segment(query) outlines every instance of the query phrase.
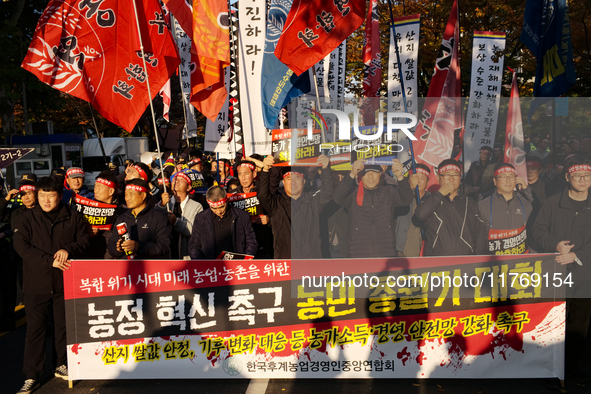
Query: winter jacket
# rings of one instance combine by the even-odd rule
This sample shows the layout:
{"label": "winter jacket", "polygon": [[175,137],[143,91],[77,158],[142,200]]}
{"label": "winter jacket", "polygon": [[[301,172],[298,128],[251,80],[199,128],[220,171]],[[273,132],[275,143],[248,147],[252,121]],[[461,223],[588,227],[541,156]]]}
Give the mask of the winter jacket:
{"label": "winter jacket", "polygon": [[[189,252],[192,259],[206,259],[211,260],[216,259],[215,250],[214,214],[209,208],[196,216],[193,224],[193,228],[189,244]],[[256,237],[253,230],[250,215],[244,211],[228,205],[228,212],[231,216],[233,226],[232,231],[232,239],[235,250],[227,251],[234,253],[252,255],[254,256],[257,250],[257,244]]]}
{"label": "winter jacket", "polygon": [[[172,227],[172,230],[177,232],[180,236],[178,245],[171,245],[171,248],[178,248],[179,255],[183,259],[190,259],[189,250],[189,242],[193,227],[194,220],[197,214],[201,213],[203,210],[203,206],[199,203],[193,200],[187,195],[187,201],[182,210],[182,215],[177,220]],[[168,208],[172,212],[176,201],[174,195],[169,199]],[[156,203],[156,209],[166,214],[166,208]]]}
{"label": "winter jacket", "polygon": [[139,242],[139,247],[136,253],[136,259],[170,259],[170,247],[171,227],[165,214],[147,205],[135,218],[130,209],[118,217],[115,222],[113,230],[114,232],[108,241],[108,251],[114,259],[125,258],[125,253],[117,250],[117,243],[120,238],[117,232],[116,226],[120,223],[126,223],[131,240]]}
{"label": "winter jacket", "polygon": [[407,179],[398,182],[398,186],[380,185],[375,189],[371,190],[364,189],[363,203],[360,207],[357,203],[357,196],[358,186],[354,179],[347,175],[335,188],[334,199],[336,203],[348,209],[350,217],[349,237],[348,242],[349,256],[353,258],[372,257],[397,257],[395,230],[393,224],[394,208],[411,205],[413,198],[413,194]]}
{"label": "winter jacket", "polygon": [[[422,246],[421,224],[414,215],[417,205],[416,195],[415,197],[410,205],[403,207],[396,208],[395,212],[396,222],[396,229],[395,233],[396,237],[396,246],[399,256],[412,257],[419,257]],[[427,190],[422,198],[422,199],[431,194]]]}
{"label": "winter jacket", "polygon": [[[505,197],[496,190],[488,197],[478,202],[479,216],[484,222],[487,229],[516,229],[521,227],[526,224],[532,211],[531,201],[533,200],[531,189],[528,187],[520,192],[514,193],[514,197],[508,202]],[[492,228],[491,225],[491,201],[492,203]]]}
{"label": "winter jacket", "polygon": [[292,199],[283,191],[272,193],[271,190],[276,189],[276,185],[270,184],[271,172],[260,172],[259,177],[259,186],[258,197],[263,207],[269,214],[273,230],[274,250],[274,259],[300,259],[321,258],[320,221],[320,213],[332,198],[332,171],[328,168],[321,170],[322,190],[314,192],[303,192],[297,200]]}
{"label": "winter jacket", "polygon": [[67,251],[69,260],[84,257],[84,251],[89,245],[89,237],[85,230],[85,218],[65,204],[60,203],[56,220],[52,223],[50,219],[38,205],[14,217],[14,233],[13,240],[15,249],[24,261],[24,269],[23,292],[27,294],[46,294],[63,292],[63,272],[59,269],[53,267],[54,255],[57,251],[63,249]]}
{"label": "winter jacket", "polygon": [[482,255],[488,252],[488,234],[484,222],[479,216],[477,203],[472,199],[459,194],[451,201],[449,196],[444,196],[438,191],[425,197],[415,211],[415,217],[423,223],[425,245],[424,256],[448,256],[471,255]]}
{"label": "winter jacket", "polygon": [[565,240],[575,245],[571,250],[582,261],[583,265],[579,265],[575,262],[567,265],[567,269],[573,273],[573,277],[580,280],[591,281],[591,193],[587,199],[586,204],[579,212],[573,208],[568,189],[548,198],[540,210],[533,226],[533,236],[539,245],[543,248],[542,252],[555,253],[558,243]]}
{"label": "winter jacket", "polygon": [[[70,189],[68,189],[64,188],[61,202],[62,201],[63,203],[73,205],[75,202],[75,198],[74,194],[76,194]],[[90,191],[86,185],[83,185],[78,194],[83,197],[93,200],[94,198],[94,193]]]}

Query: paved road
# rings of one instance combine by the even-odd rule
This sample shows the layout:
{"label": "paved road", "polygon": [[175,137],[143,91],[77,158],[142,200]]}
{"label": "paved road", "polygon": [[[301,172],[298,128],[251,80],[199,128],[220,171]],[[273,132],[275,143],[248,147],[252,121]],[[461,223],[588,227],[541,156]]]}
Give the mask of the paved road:
{"label": "paved road", "polygon": [[[559,393],[559,390],[546,387],[543,380],[527,379],[477,380],[443,379],[412,380],[408,379],[340,380],[298,379],[248,380],[244,379],[236,380],[229,379],[219,380],[126,380],[96,381],[79,381],[74,383],[74,387],[70,390],[66,381],[54,377],[48,368],[42,379],[43,386],[34,393],[41,394],[54,394],[58,393],[75,394],[150,394],[155,393],[244,394],[267,394],[278,393],[282,394],[335,393],[352,394],[364,393],[439,394],[443,393],[466,394],[536,394]],[[1,372],[0,393],[16,393],[23,383],[21,372],[25,333],[24,317],[15,331],[0,335],[0,368]],[[591,394],[591,387],[581,388],[567,381],[567,392],[574,394]]]}

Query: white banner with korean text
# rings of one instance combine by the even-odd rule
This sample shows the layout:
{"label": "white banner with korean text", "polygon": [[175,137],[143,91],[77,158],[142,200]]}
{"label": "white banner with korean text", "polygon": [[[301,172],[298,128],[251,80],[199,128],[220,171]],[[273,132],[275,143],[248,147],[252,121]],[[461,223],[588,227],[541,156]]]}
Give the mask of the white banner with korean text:
{"label": "white banner with korean text", "polygon": [[[394,18],[394,26],[396,33],[396,39],[402,72],[399,72],[394,37],[392,31],[390,31],[390,42],[388,66],[388,80],[387,111],[392,112],[404,112],[405,108],[401,80],[401,75],[405,91],[406,105],[407,112],[416,115],[418,110],[418,94],[417,83],[418,61],[420,29],[420,15],[416,15]],[[410,142],[408,138],[398,132],[398,144],[403,145],[403,150],[398,153],[398,159],[403,163],[410,159]]]}
{"label": "white banner with korean text", "polygon": [[469,105],[465,122],[464,145],[464,172],[469,170],[471,163],[479,160],[480,149],[484,146],[494,147],[501,94],[501,90],[506,36],[503,32],[484,32],[474,31]]}

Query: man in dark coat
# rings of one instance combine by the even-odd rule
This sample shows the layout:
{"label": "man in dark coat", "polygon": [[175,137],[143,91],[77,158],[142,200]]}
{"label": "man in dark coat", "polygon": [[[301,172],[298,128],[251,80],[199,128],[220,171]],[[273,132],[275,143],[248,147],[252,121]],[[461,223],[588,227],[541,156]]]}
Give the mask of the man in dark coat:
{"label": "man in dark coat", "polygon": [[538,213],[533,229],[533,236],[542,248],[542,252],[557,253],[556,262],[566,266],[573,286],[567,286],[566,319],[566,373],[578,380],[584,381],[589,379],[589,371],[584,371],[581,367],[589,361],[582,358],[589,356],[585,353],[587,337],[591,320],[591,198],[589,191],[591,185],[591,166],[587,160],[575,157],[567,163],[565,177],[569,187],[563,191],[548,198]]}
{"label": "man in dark coat", "polygon": [[433,256],[483,255],[487,250],[487,232],[484,222],[480,217],[477,204],[473,199],[459,194],[458,189],[460,185],[461,171],[459,163],[451,158],[441,162],[438,169],[439,190],[423,199],[420,205],[416,208],[415,217],[424,224],[424,256]]}
{"label": "man in dark coat", "polygon": [[332,172],[329,167],[329,158],[322,154],[318,159],[318,163],[321,167],[322,190],[315,192],[304,192],[304,171],[297,168],[284,170],[282,176],[285,190],[273,193],[272,190],[277,190],[277,186],[270,181],[273,176],[272,168],[274,161],[273,156],[267,156],[263,161],[263,170],[259,176],[259,200],[270,216],[273,231],[274,247],[274,258],[279,259],[302,259],[321,258],[320,217],[321,210],[332,200],[333,188]]}
{"label": "man in dark coat", "polygon": [[189,244],[189,252],[192,259],[215,259],[223,252],[229,252],[254,256],[257,250],[257,242],[249,214],[228,204],[225,189],[220,186],[213,186],[206,192],[206,199],[210,209],[205,210],[196,216],[193,224],[193,228]]}
{"label": "man in dark coat", "polygon": [[37,182],[38,204],[33,208],[25,211],[14,219],[14,248],[24,261],[24,300],[27,319],[27,335],[25,344],[24,363],[23,370],[27,379],[21,391],[28,392],[39,386],[39,378],[44,368],[44,360],[46,328],[46,322],[53,312],[53,325],[58,366],[55,370],[55,376],[68,380],[66,350],[66,331],[63,277],[63,271],[70,267],[70,259],[83,257],[83,252],[89,245],[83,217],[66,204],[61,203],[63,187],[56,178],[46,177]]}
{"label": "man in dark coat", "polygon": [[[382,169],[379,165],[365,165],[362,159],[354,162],[350,174],[335,188],[334,199],[336,203],[348,209],[350,217],[350,225],[348,246],[349,250],[349,256],[354,258],[375,257],[397,257],[395,230],[393,224],[394,208],[411,205],[413,198],[413,192],[410,187],[408,179],[404,178],[402,173],[403,167],[399,160],[393,158],[392,171],[398,180],[397,188],[390,185],[381,185]],[[416,180],[416,175],[410,176]],[[356,179],[359,183],[357,186]]]}
{"label": "man in dark coat", "polygon": [[165,214],[153,208],[149,203],[150,196],[148,183],[142,179],[132,179],[126,183],[125,196],[128,211],[120,215],[115,222],[115,230],[120,223],[126,223],[130,239],[124,241],[117,234],[113,234],[108,241],[108,250],[113,258],[122,258],[128,255],[133,255],[138,259],[170,259],[170,249],[171,227]]}
{"label": "man in dark coat", "polygon": [[88,188],[85,184],[85,173],[83,169],[76,167],[72,167],[67,170],[64,185],[65,190],[64,190],[62,198],[62,202],[70,204],[74,204],[75,194],[78,194],[86,198],[93,199],[94,195]]}

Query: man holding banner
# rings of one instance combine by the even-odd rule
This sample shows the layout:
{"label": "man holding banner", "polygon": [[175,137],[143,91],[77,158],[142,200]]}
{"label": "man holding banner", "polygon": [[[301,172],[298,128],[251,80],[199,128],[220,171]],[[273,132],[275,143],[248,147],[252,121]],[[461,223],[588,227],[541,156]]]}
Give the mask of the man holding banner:
{"label": "man holding banner", "polygon": [[591,275],[591,199],[588,191],[591,186],[591,167],[589,161],[575,157],[566,164],[567,172],[565,176],[569,187],[562,192],[549,197],[542,207],[536,219],[533,229],[533,236],[546,252],[550,253],[557,252],[556,262],[567,266],[574,280],[574,288],[569,287],[566,312],[566,374],[572,376],[578,380],[589,380],[588,370],[585,374],[581,373],[581,364],[585,363],[584,357],[589,355],[584,352],[591,318],[591,299],[590,295]]}
{"label": "man holding banner", "polygon": [[[480,216],[484,221],[488,229],[488,254],[517,254],[528,253],[529,249],[526,227],[532,211],[531,203],[533,199],[531,190],[523,179],[517,176],[514,166],[510,164],[501,164],[494,173],[494,183],[496,188],[491,195],[478,202]],[[517,186],[517,192],[513,191]]]}
{"label": "man holding banner", "polygon": [[460,165],[456,160],[448,159],[442,161],[438,167],[438,178],[440,187],[438,191],[426,197],[416,209],[415,215],[418,220],[424,223],[425,230],[424,237],[425,243],[424,256],[445,256],[478,255],[486,254],[487,246],[487,237],[486,228],[483,221],[479,216],[478,207],[475,201],[468,197],[459,194],[458,189],[460,185],[461,171]]}
{"label": "man holding banner", "polygon": [[28,392],[39,386],[39,379],[44,368],[45,355],[46,324],[48,319],[52,319],[55,338],[55,348],[57,356],[57,366],[54,376],[68,380],[68,373],[66,355],[66,328],[63,277],[63,271],[69,269],[71,258],[81,258],[88,245],[88,236],[82,216],[65,204],[60,202],[62,198],[62,186],[56,178],[44,177],[36,185],[38,193],[38,205],[16,217],[14,224],[14,246],[24,263],[24,283],[23,288],[27,325],[23,371],[27,379],[21,392]]}

